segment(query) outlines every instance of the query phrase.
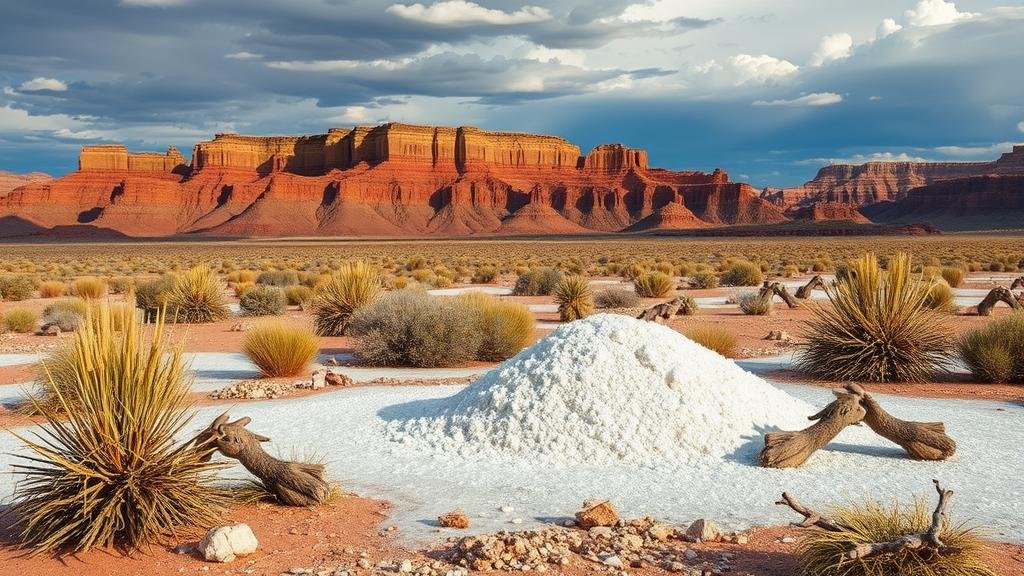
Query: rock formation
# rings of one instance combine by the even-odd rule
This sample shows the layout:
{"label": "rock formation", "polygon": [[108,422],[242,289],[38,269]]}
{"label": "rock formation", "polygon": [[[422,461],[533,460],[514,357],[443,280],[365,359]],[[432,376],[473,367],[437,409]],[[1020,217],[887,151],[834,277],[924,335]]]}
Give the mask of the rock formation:
{"label": "rock formation", "polygon": [[7,195],[11,191],[21,186],[32,183],[39,182],[43,182],[53,179],[47,174],[39,172],[33,172],[26,174],[21,174],[0,170],[0,198]]}
{"label": "rock formation", "polygon": [[764,199],[749,185],[731,182],[724,172],[673,171],[649,168],[646,152],[616,144],[598,146],[584,157],[574,144],[555,136],[483,131],[472,127],[435,127],[393,123],[379,126],[329,130],[326,134],[272,137],[217,134],[214,139],[196,144],[189,164],[173,147],[165,153],[133,153],[118,145],[83,147],[78,170],[54,181],[24,185],[0,200],[0,218],[17,219],[19,230],[74,225],[136,236],[195,234],[216,236],[343,235],[407,236],[437,235],[582,233],[691,228],[739,224],[771,224],[789,220],[781,208]]}

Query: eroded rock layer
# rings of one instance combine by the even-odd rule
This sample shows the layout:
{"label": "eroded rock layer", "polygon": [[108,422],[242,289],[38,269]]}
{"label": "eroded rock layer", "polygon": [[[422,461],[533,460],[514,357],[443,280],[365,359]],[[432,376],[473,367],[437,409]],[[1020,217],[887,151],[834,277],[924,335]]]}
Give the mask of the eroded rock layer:
{"label": "eroded rock layer", "polygon": [[270,137],[223,134],[196,145],[189,165],[173,147],[165,153],[130,153],[122,146],[87,146],[81,151],[80,170],[53,181],[22,186],[0,200],[0,218],[13,217],[43,229],[71,225],[90,226],[134,236],[161,236],[190,233],[221,236],[352,235],[376,236],[581,233],[622,231],[642,221],[639,230],[738,224],[769,224],[788,220],[782,209],[759,197],[749,185],[730,182],[727,174],[651,169],[644,151],[617,145],[600,145],[584,157],[574,144],[555,136],[483,131],[479,129],[387,124],[382,126],[332,130],[320,135]]}

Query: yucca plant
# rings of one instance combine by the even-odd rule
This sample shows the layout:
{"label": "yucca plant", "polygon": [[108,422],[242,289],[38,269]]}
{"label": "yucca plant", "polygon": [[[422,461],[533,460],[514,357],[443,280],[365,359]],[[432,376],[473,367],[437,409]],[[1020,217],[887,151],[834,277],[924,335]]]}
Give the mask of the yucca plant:
{"label": "yucca plant", "polygon": [[504,360],[516,354],[528,344],[533,337],[534,323],[533,315],[525,305],[515,302],[502,300],[479,292],[472,292],[459,297],[459,301],[469,309],[469,313],[477,319],[477,329],[482,338],[477,356],[477,360],[494,361]]}
{"label": "yucca plant", "polygon": [[555,290],[555,302],[558,306],[559,315],[562,322],[568,322],[580,319],[592,313],[594,309],[594,303],[593,294],[586,278],[578,275],[572,275],[562,278]]}
{"label": "yucca plant", "polygon": [[942,554],[920,554],[910,551],[873,556],[853,561],[844,560],[843,555],[858,545],[891,541],[906,535],[926,531],[931,523],[931,510],[926,499],[918,498],[912,506],[902,506],[898,503],[887,506],[875,502],[839,508],[830,513],[829,518],[847,528],[841,531],[830,531],[812,528],[798,544],[797,550],[801,576],[996,576],[985,563],[985,545],[977,531],[963,524],[954,524],[946,518],[942,523],[939,538],[950,552]]}
{"label": "yucca plant", "polygon": [[173,286],[167,296],[166,303],[169,317],[175,322],[184,323],[209,323],[227,318],[230,314],[226,304],[222,285],[216,275],[206,266],[197,266],[176,277]]}
{"label": "yucca plant", "polygon": [[807,343],[797,355],[796,362],[801,369],[819,378],[838,381],[924,381],[948,366],[948,355],[951,345],[951,337],[943,322],[943,315],[927,306],[929,284],[911,276],[910,255],[899,254],[890,259],[887,272],[882,271],[874,254],[867,254],[849,263],[846,273],[825,289],[832,306],[808,303],[813,318],[806,322],[804,333]]}
{"label": "yucca plant", "polygon": [[[34,553],[74,553],[97,547],[113,547],[127,553],[179,527],[207,527],[218,521],[224,495],[212,482],[212,474],[222,465],[208,461],[212,448],[199,448],[176,439],[190,423],[189,403],[190,387],[186,380],[181,345],[169,346],[165,342],[162,317],[148,330],[124,309],[115,313],[127,316],[117,321],[108,306],[104,305],[90,311],[67,351],[70,371],[66,385],[53,385],[51,389],[61,407],[57,410],[30,397],[45,420],[31,436],[17,435],[32,453],[13,466],[19,478],[11,508],[20,542]],[[125,327],[120,333],[113,329],[118,321]]]}
{"label": "yucca plant", "polygon": [[646,298],[661,298],[668,295],[675,290],[675,282],[673,278],[667,274],[659,271],[653,271],[642,275],[634,281],[634,288],[637,295]]}
{"label": "yucca plant", "polygon": [[287,324],[279,322],[270,322],[255,327],[247,331],[242,346],[243,352],[260,370],[264,377],[286,377],[301,374],[318,355],[320,343],[318,337],[309,329],[303,326]]}
{"label": "yucca plant", "polygon": [[320,285],[312,301],[312,309],[315,321],[316,333],[321,336],[339,336],[344,334],[354,312],[376,300],[382,291],[381,279],[377,270],[362,260],[352,263],[346,263],[325,283]]}
{"label": "yucca plant", "polygon": [[733,333],[726,329],[721,327],[710,325],[698,325],[684,331],[684,335],[691,340],[704,347],[714,351],[723,356],[729,358],[735,358],[737,353],[738,343],[737,337]]}

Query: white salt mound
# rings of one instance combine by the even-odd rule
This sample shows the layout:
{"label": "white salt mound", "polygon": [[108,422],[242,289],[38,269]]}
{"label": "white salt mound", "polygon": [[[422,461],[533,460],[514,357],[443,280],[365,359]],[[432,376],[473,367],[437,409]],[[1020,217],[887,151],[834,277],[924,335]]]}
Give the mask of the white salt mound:
{"label": "white salt mound", "polygon": [[388,434],[392,440],[428,449],[442,455],[538,460],[557,465],[619,463],[649,466],[727,459],[748,462],[755,460],[765,429],[801,429],[808,425],[807,416],[817,410],[740,368],[732,361],[693,342],[670,328],[621,315],[602,314],[564,325],[424,415],[389,423]]}

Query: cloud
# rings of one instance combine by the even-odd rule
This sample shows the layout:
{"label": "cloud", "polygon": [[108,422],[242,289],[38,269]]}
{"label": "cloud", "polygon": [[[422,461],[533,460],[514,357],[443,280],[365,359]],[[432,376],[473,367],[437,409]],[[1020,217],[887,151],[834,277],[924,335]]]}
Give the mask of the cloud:
{"label": "cloud", "polygon": [[983,158],[987,159],[994,158],[1003,153],[1010,152],[1017,143],[1011,142],[1002,142],[984,146],[941,146],[934,148],[935,151],[945,156],[960,158]]}
{"label": "cloud", "polygon": [[920,0],[914,8],[905,11],[904,15],[911,26],[932,26],[950,24],[960,20],[971,18],[978,14],[967,12],[959,12],[954,2],[947,2],[943,0]]}
{"label": "cloud", "polygon": [[917,163],[930,162],[931,160],[918,156],[912,156],[904,152],[900,153],[886,152],[876,152],[864,154],[855,154],[847,157],[839,158],[813,158],[797,161],[796,165],[815,166],[838,165],[857,165],[872,162],[906,162]]}
{"label": "cloud", "polygon": [[843,32],[824,36],[821,40],[817,49],[811,57],[811,66],[821,66],[825,63],[850,57],[853,41],[851,34]]}
{"label": "cloud", "polygon": [[753,103],[756,106],[806,107],[816,107],[827,106],[837,104],[843,101],[843,97],[839,94],[828,92],[807,94],[793,99],[779,99],[768,101],[760,100]]}
{"label": "cloud", "polygon": [[36,77],[21,84],[19,89],[26,92],[45,91],[55,91],[60,92],[67,91],[68,87],[64,82],[54,78]]}
{"label": "cloud", "polygon": [[[799,67],[786,60],[773,57],[766,54],[757,55],[739,54],[729,58],[724,68],[730,73],[734,80],[734,85],[739,85],[751,83],[766,83],[793,75],[798,71]],[[705,73],[724,69],[712,60],[697,69]]]}
{"label": "cloud", "polygon": [[77,129],[86,125],[83,121],[65,114],[41,115],[31,115],[27,111],[8,105],[0,106],[0,131],[21,133],[30,132],[51,132],[66,129]]}
{"label": "cloud", "polygon": [[1017,127],[1019,131],[1024,132],[1024,121],[1018,123]]}
{"label": "cloud", "polygon": [[554,49],[539,45],[533,47],[526,53],[525,58],[542,62],[550,62],[555,61],[564,64],[580,67],[584,67],[585,55],[583,50],[569,49]]}
{"label": "cloud", "polygon": [[225,58],[229,59],[240,60],[258,60],[263,58],[263,55],[246,51],[240,51],[225,55]]}
{"label": "cloud", "polygon": [[385,12],[409,20],[441,26],[458,26],[485,25],[502,26],[542,22],[552,19],[552,13],[546,8],[528,5],[511,12],[488,8],[466,0],[445,0],[431,4],[429,7],[419,3],[409,5],[395,4],[388,7]]}
{"label": "cloud", "polygon": [[878,26],[876,30],[875,37],[876,40],[883,39],[903,29],[903,26],[899,24],[892,18],[885,18]]}

